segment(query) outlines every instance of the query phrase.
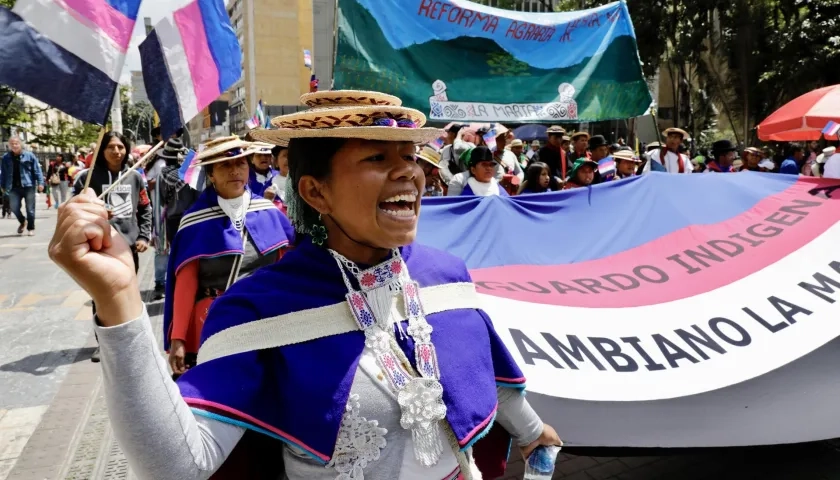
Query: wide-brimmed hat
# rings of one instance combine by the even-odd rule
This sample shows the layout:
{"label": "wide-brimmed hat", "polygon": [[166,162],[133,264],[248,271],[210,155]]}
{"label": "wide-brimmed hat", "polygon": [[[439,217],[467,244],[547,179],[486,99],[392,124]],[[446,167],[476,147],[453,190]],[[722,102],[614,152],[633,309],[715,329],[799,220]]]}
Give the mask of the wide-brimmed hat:
{"label": "wide-brimmed hat", "polygon": [[401,100],[394,96],[378,92],[347,90],[311,92],[300,97],[300,101],[310,109],[273,118],[271,122],[273,129],[261,129],[252,131],[251,136],[257,140],[275,144],[279,141],[297,138],[351,138],[386,141],[408,141],[421,144],[430,142],[440,137],[443,132],[435,128],[422,128],[426,121],[426,116],[420,111],[402,106]]}
{"label": "wide-brimmed hat", "polygon": [[524,147],[524,144],[522,140],[520,139],[513,139],[509,146],[512,147]]}
{"label": "wide-brimmed hat", "polygon": [[549,135],[564,135],[566,134],[566,130],[562,127],[557,125],[555,125],[548,128],[547,127],[546,134]]}
{"label": "wide-brimmed hat", "polygon": [[748,147],[743,150],[744,153],[748,153],[757,155],[761,155],[761,151],[758,148],[754,147]]}
{"label": "wide-brimmed hat", "polygon": [[628,160],[637,163],[642,163],[641,159],[637,157],[633,151],[628,149],[622,149],[617,151],[612,155],[615,161],[618,162],[624,160]]}
{"label": "wide-brimmed hat", "polygon": [[274,146],[273,144],[262,142],[252,142],[248,148],[249,153],[258,154],[271,155],[272,149]]}
{"label": "wide-brimmed hat", "polygon": [[[588,148],[592,150],[602,146],[607,146],[609,145],[606,140],[604,136],[600,135],[596,135],[588,138]],[[587,136],[588,137],[588,133]]]}
{"label": "wide-brimmed hat", "polygon": [[418,150],[416,155],[418,159],[423,160],[431,164],[436,167],[439,167],[441,156],[439,152],[429,145],[425,145]]}
{"label": "wide-brimmed hat", "polygon": [[714,154],[726,153],[733,151],[737,151],[737,147],[728,139],[722,139],[724,140],[719,140],[713,143],[711,150]]}
{"label": "wide-brimmed hat", "polygon": [[249,149],[250,143],[243,140],[234,134],[233,136],[223,137],[211,140],[205,144],[205,148],[197,155],[196,165],[205,165],[227,161],[247,156],[253,154]]}
{"label": "wide-brimmed hat", "polygon": [[540,147],[541,145],[540,141],[538,140],[534,140],[531,142],[531,146],[533,147],[535,146]]}
{"label": "wide-brimmed hat", "polygon": [[816,161],[819,164],[825,163],[830,157],[836,153],[836,147],[830,147],[824,148],[821,154],[817,156]]}
{"label": "wide-brimmed hat", "polygon": [[661,143],[657,141],[655,141],[647,144],[645,148],[648,150],[652,149],[661,148]]}
{"label": "wide-brimmed hat", "polygon": [[663,133],[663,136],[666,137],[671,134],[674,133],[680,134],[684,140],[689,138],[689,137],[688,133],[684,130],[679,128],[674,127],[666,129]]}
{"label": "wide-brimmed hat", "polygon": [[165,144],[163,148],[156,153],[159,158],[176,160],[180,157],[178,156],[183,153],[184,148],[183,144],[181,140],[177,138],[170,138]]}
{"label": "wide-brimmed hat", "polygon": [[579,131],[571,135],[571,140],[576,140],[576,139],[581,137],[585,137],[587,141],[591,138],[590,134],[587,132],[583,131]]}

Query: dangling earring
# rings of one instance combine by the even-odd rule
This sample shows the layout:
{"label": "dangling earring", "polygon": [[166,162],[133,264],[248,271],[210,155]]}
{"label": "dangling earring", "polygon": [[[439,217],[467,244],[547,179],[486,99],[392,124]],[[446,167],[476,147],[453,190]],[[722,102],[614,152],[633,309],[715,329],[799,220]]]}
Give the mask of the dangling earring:
{"label": "dangling earring", "polygon": [[327,231],[321,220],[321,214],[319,214],[318,220],[315,224],[310,227],[308,232],[311,237],[314,244],[318,246],[323,246],[326,241],[328,237]]}

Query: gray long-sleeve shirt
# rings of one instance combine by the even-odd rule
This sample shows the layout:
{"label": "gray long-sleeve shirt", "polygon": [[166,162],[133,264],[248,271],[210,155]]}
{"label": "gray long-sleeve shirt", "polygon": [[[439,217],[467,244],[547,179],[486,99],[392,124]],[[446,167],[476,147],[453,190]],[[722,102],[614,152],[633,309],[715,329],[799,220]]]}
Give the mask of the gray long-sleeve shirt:
{"label": "gray long-sleeve shirt", "polygon": [[[142,479],[206,480],[219,468],[244,434],[244,428],[194,414],[181,396],[156,343],[146,309],[140,317],[115,327],[95,327],[100,342],[106,399],[115,434],[135,473]],[[368,425],[375,420],[378,427],[363,433],[369,438],[384,438],[385,444],[377,459],[368,458],[363,469],[366,480],[425,479],[443,478],[457,465],[453,454],[446,450],[438,465],[430,468],[418,467],[412,453],[411,432],[399,427],[400,412],[393,393],[388,390],[386,379],[379,380],[374,364],[363,355],[351,391],[351,409],[344,415],[359,421],[350,423]],[[513,435],[520,446],[529,444],[540,436],[543,424],[523,395],[512,389],[499,387],[499,403],[496,420]],[[283,454],[287,478],[291,480],[333,480],[339,475],[335,468],[322,466],[294,447],[283,446]]]}

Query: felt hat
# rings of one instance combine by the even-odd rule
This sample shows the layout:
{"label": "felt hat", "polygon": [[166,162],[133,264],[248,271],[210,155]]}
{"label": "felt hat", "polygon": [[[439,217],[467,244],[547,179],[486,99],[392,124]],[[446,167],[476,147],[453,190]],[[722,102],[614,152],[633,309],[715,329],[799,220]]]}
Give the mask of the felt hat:
{"label": "felt hat", "polygon": [[253,154],[253,151],[249,150],[250,143],[241,139],[235,135],[225,137],[221,137],[210,141],[205,144],[205,148],[197,154],[196,165],[205,165],[227,161],[247,156]]}
{"label": "felt hat", "polygon": [[386,141],[408,141],[421,144],[433,141],[441,136],[442,131],[436,128],[423,128],[427,117],[420,111],[402,106],[402,101],[397,97],[379,92],[348,90],[335,90],[314,92],[302,95],[300,101],[310,109],[277,117],[271,119],[272,129],[261,129],[252,131],[251,136],[256,140],[275,144],[279,141],[297,138],[349,138]]}
{"label": "felt hat", "polygon": [[423,160],[431,164],[436,167],[439,167],[441,157],[440,153],[429,145],[424,145],[423,147],[418,149],[416,155],[418,159]]}
{"label": "felt hat", "polygon": [[606,140],[604,136],[600,135],[596,135],[588,138],[588,148],[592,150],[602,146],[607,146],[609,145]]}
{"label": "felt hat", "polygon": [[183,153],[184,148],[183,144],[181,140],[177,138],[171,138],[165,143],[164,148],[157,152],[157,157],[165,159],[171,159],[175,160],[179,158],[179,154]]}
{"label": "felt hat", "polygon": [[524,144],[522,140],[520,139],[514,139],[510,144],[509,146],[512,147],[524,147]]}
{"label": "felt hat", "polygon": [[564,135],[566,134],[566,130],[562,127],[558,125],[555,125],[548,128],[547,127],[546,134],[549,135]]}
{"label": "felt hat", "polygon": [[715,154],[725,153],[733,151],[737,151],[737,147],[728,139],[722,139],[724,140],[719,140],[713,143],[711,150]]}
{"label": "felt hat", "polygon": [[590,139],[590,134],[584,131],[579,131],[581,132],[576,132],[569,137],[573,140],[573,141],[581,137],[585,137],[587,141]]}
{"label": "felt hat", "polygon": [[637,157],[633,151],[628,149],[622,149],[615,152],[612,156],[616,162],[624,160],[628,160],[637,163],[642,163],[641,159]]}
{"label": "felt hat", "polygon": [[667,138],[667,136],[673,133],[676,133],[681,135],[683,139],[684,140],[689,138],[689,137],[688,133],[684,130],[679,128],[674,127],[666,129],[663,133],[663,136]]}

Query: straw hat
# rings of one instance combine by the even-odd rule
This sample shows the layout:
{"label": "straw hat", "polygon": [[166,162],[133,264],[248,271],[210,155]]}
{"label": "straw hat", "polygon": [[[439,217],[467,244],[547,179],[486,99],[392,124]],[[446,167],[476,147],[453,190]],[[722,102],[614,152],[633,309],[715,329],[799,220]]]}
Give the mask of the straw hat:
{"label": "straw hat", "polygon": [[581,137],[585,137],[587,141],[590,139],[590,134],[584,131],[574,133],[571,137],[571,140],[576,140],[576,139]]}
{"label": "straw hat", "polygon": [[258,154],[270,155],[271,151],[274,146],[273,144],[261,142],[253,142],[248,148],[249,153]]}
{"label": "straw hat", "polygon": [[615,161],[619,161],[626,160],[632,161],[636,163],[640,163],[642,162],[640,158],[638,158],[632,150],[618,150],[612,155]]}
{"label": "straw hat", "polygon": [[688,133],[684,130],[679,128],[674,127],[666,129],[662,134],[663,134],[664,138],[673,133],[680,134],[684,140],[689,138],[689,137]]}
{"label": "straw hat", "polygon": [[249,149],[250,143],[240,139],[237,135],[222,137],[211,140],[205,144],[205,149],[198,153],[196,165],[204,165],[222,162],[239,158],[250,155],[254,152]]}
{"label": "straw hat", "polygon": [[566,130],[562,127],[558,125],[556,125],[549,127],[546,131],[547,135],[564,135],[566,134]]}
{"label": "straw hat", "polygon": [[510,144],[509,146],[512,147],[524,147],[524,144],[522,140],[520,139],[514,139]]}
{"label": "straw hat", "polygon": [[425,144],[416,154],[417,158],[425,161],[431,164],[436,167],[439,167],[441,157],[440,153],[433,148]]}
{"label": "straw hat", "polygon": [[273,118],[271,123],[276,128],[255,130],[250,133],[254,139],[274,144],[296,138],[353,138],[386,141],[409,141],[420,144],[431,142],[440,137],[443,132],[435,128],[422,128],[426,121],[425,115],[417,110],[402,106],[401,100],[394,96],[378,92],[346,90],[310,92],[301,96],[301,102],[310,108],[307,110]]}

